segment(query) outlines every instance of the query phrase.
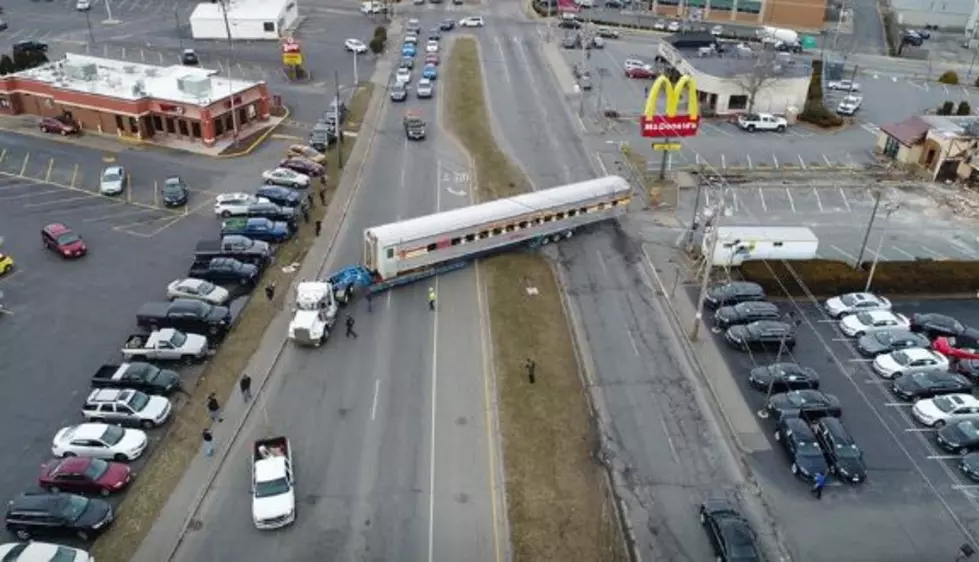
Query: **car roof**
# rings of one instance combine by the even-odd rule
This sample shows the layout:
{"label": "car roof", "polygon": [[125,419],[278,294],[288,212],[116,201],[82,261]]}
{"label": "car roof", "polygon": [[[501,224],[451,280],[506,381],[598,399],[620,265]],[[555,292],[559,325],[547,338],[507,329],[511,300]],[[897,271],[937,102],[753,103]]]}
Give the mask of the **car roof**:
{"label": "car roof", "polygon": [[67,233],[72,231],[68,227],[61,223],[51,223],[43,227],[43,231],[51,235],[56,236]]}
{"label": "car roof", "polygon": [[249,194],[241,192],[235,192],[231,193],[223,193],[216,196],[216,201],[220,203],[225,202],[236,201],[249,200],[253,198],[253,196]]}
{"label": "car roof", "polygon": [[87,457],[69,457],[61,459],[56,459],[56,463],[51,467],[61,474],[70,473],[77,473],[84,472],[91,463],[91,459]]}
{"label": "car roof", "polygon": [[185,278],[178,281],[178,286],[185,287],[199,287],[204,284],[209,282],[195,278]]}
{"label": "car roof", "polygon": [[131,397],[134,391],[126,389],[98,389],[92,391],[88,398],[88,402],[105,402],[128,401]]}
{"label": "car roof", "polygon": [[833,417],[827,417],[816,420],[815,424],[823,426],[836,440],[845,440],[852,443],[853,440],[840,419]]}
{"label": "car roof", "polygon": [[84,552],[74,548],[57,544],[34,541],[29,542],[9,543],[0,545],[0,559],[4,562],[50,562],[60,552],[69,551],[75,554],[72,560],[82,561],[89,560],[88,556],[78,557]]}
{"label": "car roof", "polygon": [[807,422],[801,418],[793,417],[786,417],[781,420],[782,425],[795,433],[802,434],[805,436],[813,435],[812,430]]}
{"label": "car roof", "polygon": [[65,438],[72,439],[95,439],[100,438],[109,426],[103,423],[84,423],[68,427],[69,432],[64,435]]}
{"label": "car roof", "polygon": [[63,496],[63,494],[41,493],[23,493],[10,500],[9,505],[11,510],[52,510]]}
{"label": "car roof", "polygon": [[124,169],[120,166],[107,166],[103,171],[103,175],[110,173],[118,174],[122,174]]}
{"label": "car roof", "polygon": [[897,318],[897,314],[887,310],[873,310],[869,311],[865,311],[864,313],[869,315],[873,319],[891,318],[892,317]]}
{"label": "car roof", "polygon": [[[969,406],[979,404],[979,398],[976,397],[970,394],[960,393],[948,394],[941,397],[943,397],[952,400],[956,406]],[[928,400],[935,401],[934,400],[939,397],[929,398]]]}
{"label": "car roof", "polygon": [[909,357],[913,359],[918,358],[930,357],[941,356],[929,349],[923,348],[908,348],[903,350]]}

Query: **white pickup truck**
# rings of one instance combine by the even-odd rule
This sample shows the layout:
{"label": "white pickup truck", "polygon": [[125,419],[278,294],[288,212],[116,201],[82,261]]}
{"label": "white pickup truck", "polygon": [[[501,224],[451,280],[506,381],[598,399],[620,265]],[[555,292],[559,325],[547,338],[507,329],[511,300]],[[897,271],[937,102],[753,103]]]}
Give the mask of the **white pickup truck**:
{"label": "white pickup truck", "polygon": [[289,440],[285,437],[279,436],[256,440],[253,444],[252,461],[252,509],[254,525],[259,529],[267,530],[280,528],[292,524],[296,516],[294,467]]}
{"label": "white pickup truck", "polygon": [[298,284],[296,291],[296,298],[294,310],[294,317],[289,325],[288,337],[297,344],[317,347],[323,344],[329,336],[336,321],[338,309],[333,285],[329,282],[313,281],[303,281]]}
{"label": "white pickup truck", "polygon": [[204,360],[207,356],[209,351],[208,341],[206,337],[198,334],[187,334],[173,328],[164,328],[147,334],[143,333],[131,334],[127,339],[121,351],[127,361],[179,361],[190,363]]}
{"label": "white pickup truck", "polygon": [[775,116],[771,114],[761,113],[755,113],[753,114],[743,114],[738,116],[738,125],[741,129],[749,132],[762,131],[770,131],[783,132],[787,127],[787,120],[781,117]]}
{"label": "white pickup truck", "polygon": [[837,107],[837,113],[841,115],[852,116],[861,108],[863,98],[859,95],[848,95],[841,100]]}

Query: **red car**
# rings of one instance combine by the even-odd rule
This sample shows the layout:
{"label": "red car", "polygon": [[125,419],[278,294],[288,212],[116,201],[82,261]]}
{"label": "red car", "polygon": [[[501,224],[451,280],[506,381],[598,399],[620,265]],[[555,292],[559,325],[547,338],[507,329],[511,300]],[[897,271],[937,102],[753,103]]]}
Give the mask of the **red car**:
{"label": "red car", "polygon": [[133,480],[132,469],[126,464],[85,457],[68,457],[63,459],[52,460],[42,465],[38,483],[41,488],[55,493],[62,492],[96,494],[107,496],[124,488]]}
{"label": "red car", "polygon": [[299,157],[290,157],[282,160],[279,164],[280,167],[289,169],[299,173],[304,174],[310,177],[319,177],[325,175],[326,171],[326,167],[322,165],[305,158]]}
{"label": "red car", "polygon": [[440,62],[440,56],[436,53],[428,53],[425,57],[424,61],[426,65],[430,64],[438,66]]}
{"label": "red car", "polygon": [[625,70],[625,74],[627,78],[636,79],[652,79],[656,77],[656,73],[652,70],[648,68],[637,67],[635,68],[630,68]]}
{"label": "red car", "polygon": [[60,134],[64,136],[75,134],[79,131],[78,127],[74,124],[66,120],[50,117],[44,117],[39,124],[39,127],[42,132]]}
{"label": "red car", "polygon": [[87,253],[87,247],[81,237],[64,225],[60,223],[53,223],[46,226],[42,229],[41,236],[43,245],[48,249],[60,255],[65,258],[77,258],[83,256]]}
{"label": "red car", "polygon": [[954,361],[958,361],[974,359],[979,359],[979,353],[975,349],[955,347],[948,337],[937,337],[932,344],[932,349],[937,352]]}

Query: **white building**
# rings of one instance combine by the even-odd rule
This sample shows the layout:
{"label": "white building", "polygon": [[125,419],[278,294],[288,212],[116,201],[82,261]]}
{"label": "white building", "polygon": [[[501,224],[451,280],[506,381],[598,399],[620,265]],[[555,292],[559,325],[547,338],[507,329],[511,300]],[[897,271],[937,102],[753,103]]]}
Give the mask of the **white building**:
{"label": "white building", "polygon": [[[298,0],[221,0],[217,3],[199,3],[189,18],[193,39],[227,39],[230,31],[231,38],[243,40],[278,40],[297,25],[299,17],[298,10]],[[225,9],[227,14],[227,24],[225,20]]]}
{"label": "white building", "polygon": [[910,27],[923,27],[927,25],[934,25],[944,29],[961,29],[969,26],[977,3],[976,0],[891,0],[891,9],[895,14],[899,25]]}

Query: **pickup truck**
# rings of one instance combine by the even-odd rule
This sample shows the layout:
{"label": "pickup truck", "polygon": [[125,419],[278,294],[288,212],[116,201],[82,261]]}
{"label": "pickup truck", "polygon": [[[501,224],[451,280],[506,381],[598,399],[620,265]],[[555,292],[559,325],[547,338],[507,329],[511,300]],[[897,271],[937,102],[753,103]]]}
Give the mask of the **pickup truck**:
{"label": "pickup truck", "polygon": [[762,131],[770,131],[783,132],[787,127],[787,120],[770,114],[760,113],[755,114],[743,114],[738,116],[737,124],[740,128],[749,132]]}
{"label": "pickup truck", "polygon": [[230,257],[218,257],[214,258],[200,257],[195,259],[188,271],[188,277],[206,280],[218,284],[225,284],[252,285],[256,284],[260,273],[259,267],[253,264],[245,263]]}
{"label": "pickup truck", "polygon": [[206,337],[198,334],[187,334],[172,328],[165,328],[148,334],[144,333],[131,334],[127,339],[122,349],[124,359],[143,362],[151,360],[158,361],[180,361],[186,363],[192,363],[205,359],[208,354],[208,342]]}
{"label": "pickup truck", "polygon": [[863,99],[861,95],[848,95],[842,99],[838,105],[836,110],[839,115],[852,116],[860,109]]}
{"label": "pickup truck", "polygon": [[197,300],[178,298],[169,302],[165,301],[149,302],[140,307],[137,313],[137,324],[142,328],[153,331],[163,328],[173,328],[183,331],[194,333],[206,334],[213,340],[220,340],[225,336],[230,328],[231,320],[231,313],[229,308],[221,306],[215,306]]}
{"label": "pickup truck", "polygon": [[266,530],[281,528],[293,523],[296,517],[293,461],[289,440],[285,437],[279,436],[256,440],[253,444],[252,457],[252,508],[254,525],[259,529]]}
{"label": "pickup truck", "polygon": [[288,223],[272,221],[266,218],[251,217],[253,218],[234,218],[223,221],[221,227],[221,236],[237,235],[272,243],[281,243],[291,239],[292,233]]}
{"label": "pickup truck", "polygon": [[133,389],[152,395],[159,395],[166,396],[179,389],[180,385],[180,378],[176,372],[169,370],[163,370],[150,364],[142,362],[131,362],[118,365],[107,364],[100,367],[91,379],[91,387],[98,388]]}
{"label": "pickup truck", "polygon": [[270,245],[266,242],[252,239],[245,236],[233,235],[227,235],[218,240],[203,240],[197,243],[195,250],[195,258],[206,258],[231,257],[243,262],[264,266],[271,260],[272,254]]}

